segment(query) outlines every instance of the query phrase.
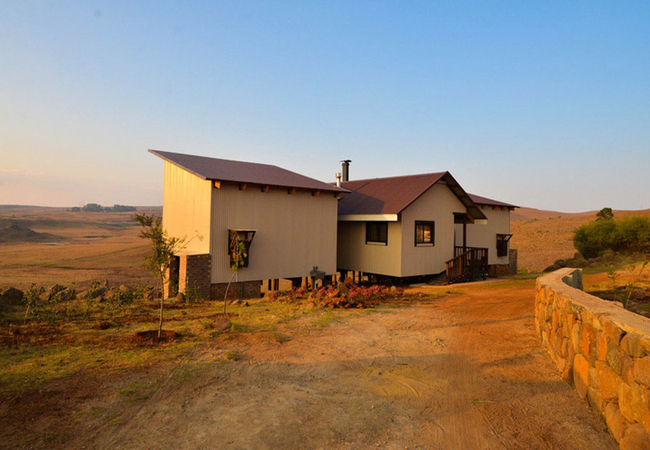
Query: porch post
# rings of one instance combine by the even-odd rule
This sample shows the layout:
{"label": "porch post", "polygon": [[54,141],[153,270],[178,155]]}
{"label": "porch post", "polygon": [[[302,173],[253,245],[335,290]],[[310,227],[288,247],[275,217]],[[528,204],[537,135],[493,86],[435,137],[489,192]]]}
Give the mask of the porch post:
{"label": "porch post", "polygon": [[467,252],[466,245],[467,224],[466,220],[468,219],[464,219],[463,224],[463,252]]}

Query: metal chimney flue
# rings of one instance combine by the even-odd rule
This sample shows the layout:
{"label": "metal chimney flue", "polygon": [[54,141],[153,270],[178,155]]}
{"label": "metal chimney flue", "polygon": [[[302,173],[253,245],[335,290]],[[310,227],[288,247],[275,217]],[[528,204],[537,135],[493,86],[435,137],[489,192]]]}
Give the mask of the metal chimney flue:
{"label": "metal chimney flue", "polygon": [[342,181],[345,182],[349,181],[349,165],[350,167],[351,160],[342,160]]}
{"label": "metal chimney flue", "polygon": [[341,173],[336,172],[336,185],[337,187],[341,187]]}

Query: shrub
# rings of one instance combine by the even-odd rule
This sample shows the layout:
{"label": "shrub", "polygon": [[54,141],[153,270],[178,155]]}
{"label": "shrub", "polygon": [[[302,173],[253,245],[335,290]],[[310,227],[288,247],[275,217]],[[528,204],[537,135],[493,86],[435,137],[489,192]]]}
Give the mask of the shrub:
{"label": "shrub", "polygon": [[617,220],[597,220],[581,226],[574,231],[573,242],[576,249],[586,258],[593,258],[603,254],[607,250],[622,252],[650,252],[650,217],[644,216],[632,216]]}

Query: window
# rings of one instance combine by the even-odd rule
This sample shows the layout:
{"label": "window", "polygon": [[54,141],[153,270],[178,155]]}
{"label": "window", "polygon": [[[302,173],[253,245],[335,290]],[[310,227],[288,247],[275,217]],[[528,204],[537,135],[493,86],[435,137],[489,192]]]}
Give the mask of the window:
{"label": "window", "polygon": [[415,245],[426,245],[433,246],[435,243],[435,222],[431,221],[415,221]]}
{"label": "window", "polygon": [[496,245],[497,249],[497,256],[500,257],[508,256],[508,243],[513,234],[497,234],[496,237],[497,241]]}
{"label": "window", "polygon": [[249,252],[251,243],[256,232],[255,230],[245,230],[229,229],[228,251],[230,258],[230,265],[232,269],[238,264],[237,268],[248,267],[249,261]]}
{"label": "window", "polygon": [[366,244],[371,243],[376,243],[380,244],[387,245],[388,235],[388,222],[366,222]]}

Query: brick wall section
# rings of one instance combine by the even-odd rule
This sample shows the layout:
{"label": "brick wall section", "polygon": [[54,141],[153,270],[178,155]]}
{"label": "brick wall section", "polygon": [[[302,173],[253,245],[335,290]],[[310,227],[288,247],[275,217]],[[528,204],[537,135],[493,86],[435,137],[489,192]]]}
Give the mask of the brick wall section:
{"label": "brick wall section", "polygon": [[518,254],[516,249],[510,249],[509,252],[509,274],[512,275],[516,275],[518,270]]}
{"label": "brick wall section", "polygon": [[[260,281],[234,282],[230,285],[228,292],[228,299],[232,300],[243,299],[259,299],[261,295],[261,279]],[[210,295],[212,300],[223,300],[228,283],[217,283],[210,286]],[[242,293],[242,287],[243,289],[243,296]]]}
{"label": "brick wall section", "polygon": [[199,254],[195,255],[180,255],[179,276],[179,292],[185,293],[188,288],[193,289],[195,293],[199,295],[204,299],[210,299],[211,269],[211,258],[209,254]]}
{"label": "brick wall section", "polygon": [[562,375],[605,421],[611,433],[624,449],[650,448],[650,320],[626,310],[618,303],[601,300],[582,291],[582,273],[580,269],[565,268],[537,279],[535,305],[535,327],[544,347],[548,350]]}

